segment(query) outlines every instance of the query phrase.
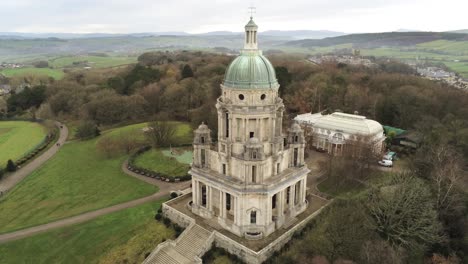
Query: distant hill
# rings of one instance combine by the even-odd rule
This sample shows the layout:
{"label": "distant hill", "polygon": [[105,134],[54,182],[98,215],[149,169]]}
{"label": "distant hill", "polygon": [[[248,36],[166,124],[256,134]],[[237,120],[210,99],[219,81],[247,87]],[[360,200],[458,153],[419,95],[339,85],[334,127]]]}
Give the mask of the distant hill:
{"label": "distant hill", "polygon": [[468,41],[468,34],[437,32],[390,32],[388,33],[377,33],[357,34],[353,34],[342,36],[317,40],[312,39],[293,41],[286,43],[285,46],[308,47],[322,47],[345,44],[352,44],[356,47],[363,48],[374,48],[386,46],[411,46],[422,43],[438,40],[463,41]]}
{"label": "distant hill", "polygon": [[98,38],[121,37],[136,37],[159,36],[165,35],[186,36],[191,34],[184,32],[172,32],[138,33],[122,34],[100,33],[87,33],[83,34],[77,33],[32,33],[10,32],[0,32],[0,39],[44,39],[51,38],[70,39],[93,38]]}
{"label": "distant hill", "polygon": [[270,31],[261,32],[262,35],[274,36],[283,37],[288,37],[296,39],[321,39],[331,37],[335,37],[344,35],[347,33],[324,30],[293,30],[289,31],[273,30],[268,30]]}
{"label": "distant hill", "polygon": [[452,33],[457,33],[468,34],[468,29],[462,29],[463,30],[448,31]]}
{"label": "distant hill", "polygon": [[[240,36],[244,34],[243,32],[221,31],[216,31],[196,34],[192,34],[184,32],[175,31],[173,32],[150,32],[122,34],[100,33],[78,34],[80,33],[32,33],[10,32],[0,32],[0,39],[35,39],[39,38],[43,39],[52,38],[71,39],[94,38],[125,37],[137,37],[160,36]],[[332,37],[345,35],[345,33],[325,30],[293,30],[289,31],[273,30],[258,33],[263,36],[269,36],[280,37],[291,40],[304,39],[320,39],[328,37]]]}

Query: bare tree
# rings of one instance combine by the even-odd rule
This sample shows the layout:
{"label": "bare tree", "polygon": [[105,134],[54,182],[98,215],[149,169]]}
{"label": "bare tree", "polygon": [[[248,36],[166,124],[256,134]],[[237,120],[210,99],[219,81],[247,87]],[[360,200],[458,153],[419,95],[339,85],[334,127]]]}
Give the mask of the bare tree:
{"label": "bare tree", "polygon": [[364,180],[369,176],[370,172],[371,165],[376,164],[379,159],[381,154],[380,149],[376,149],[376,142],[372,136],[355,136],[354,138],[346,141],[344,148],[343,155],[347,158],[353,160],[353,165],[355,174],[360,180]]}
{"label": "bare tree", "polygon": [[174,124],[170,122],[166,121],[156,121],[149,124],[146,132],[146,136],[150,144],[154,147],[166,147],[173,143],[174,143],[176,128]]}
{"label": "bare tree", "polygon": [[400,264],[404,263],[404,259],[406,256],[404,249],[399,247],[395,248],[391,246],[384,240],[376,239],[378,240],[367,241],[362,245],[360,258],[362,263],[369,264],[379,263],[380,264]]}
{"label": "bare tree", "polygon": [[410,173],[396,175],[392,178],[391,185],[383,186],[372,189],[369,193],[367,205],[370,214],[374,220],[375,226],[375,230],[394,247],[401,246],[408,249],[415,249],[422,245],[430,245],[430,244],[443,241],[441,234],[442,228],[441,224],[438,220],[438,216],[433,204],[431,197],[431,192],[424,181],[415,177]]}
{"label": "bare tree", "polygon": [[118,156],[122,154],[120,147],[115,140],[111,137],[107,136],[102,138],[97,142],[96,147],[97,152],[107,158],[110,158]]}
{"label": "bare tree", "polygon": [[430,178],[433,184],[436,200],[436,209],[439,211],[447,211],[463,205],[464,204],[459,202],[462,200],[459,194],[456,190],[457,182],[458,184],[463,176],[462,166],[463,162],[461,155],[448,145],[444,144],[441,144],[430,148],[428,155],[429,166],[431,166]]}

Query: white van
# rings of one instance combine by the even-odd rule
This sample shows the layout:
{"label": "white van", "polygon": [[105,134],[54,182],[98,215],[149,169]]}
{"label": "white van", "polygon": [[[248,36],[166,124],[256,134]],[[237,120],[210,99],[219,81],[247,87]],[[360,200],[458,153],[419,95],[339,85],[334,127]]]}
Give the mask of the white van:
{"label": "white van", "polygon": [[377,163],[380,165],[386,167],[391,167],[393,166],[393,162],[390,160],[382,160]]}

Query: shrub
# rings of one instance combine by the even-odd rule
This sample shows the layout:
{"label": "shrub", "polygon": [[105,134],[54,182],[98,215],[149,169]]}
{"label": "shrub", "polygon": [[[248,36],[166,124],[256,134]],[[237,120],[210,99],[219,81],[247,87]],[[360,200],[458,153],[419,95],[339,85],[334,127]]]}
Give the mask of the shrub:
{"label": "shrub", "polygon": [[178,195],[176,192],[171,192],[170,195],[171,199],[173,199],[179,196]]}
{"label": "shrub", "polygon": [[158,212],[155,216],[155,220],[156,220],[160,221],[162,218],[162,214]]}
{"label": "shrub", "polygon": [[11,160],[8,160],[7,164],[6,169],[8,172],[12,172],[16,171],[17,167],[15,163],[10,159]]}
{"label": "shrub", "polygon": [[75,136],[78,138],[83,139],[92,138],[100,135],[100,131],[97,126],[93,121],[83,121],[78,127],[76,130]]}
{"label": "shrub", "polygon": [[1,180],[4,174],[4,169],[0,168],[0,178]]}
{"label": "shrub", "polygon": [[179,226],[175,224],[174,223],[173,228],[174,228],[176,237],[177,237],[182,233],[184,229]]}
{"label": "shrub", "polygon": [[163,222],[166,227],[170,227],[171,222],[169,218],[164,217],[163,220]]}

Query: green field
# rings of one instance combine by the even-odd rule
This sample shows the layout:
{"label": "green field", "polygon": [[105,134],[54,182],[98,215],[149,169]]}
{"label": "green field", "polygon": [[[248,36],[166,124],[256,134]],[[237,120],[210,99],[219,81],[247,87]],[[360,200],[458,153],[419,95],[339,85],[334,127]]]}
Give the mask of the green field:
{"label": "green field", "polygon": [[6,163],[8,159],[17,160],[27,153],[44,140],[47,134],[45,128],[38,123],[21,121],[0,121],[0,166],[3,167]]}
{"label": "green field", "polygon": [[60,69],[41,68],[25,67],[27,68],[8,69],[0,70],[0,74],[1,73],[7,77],[29,76],[33,75],[34,76],[48,76],[58,80],[64,77],[64,72]]}
{"label": "green field", "polygon": [[158,172],[171,177],[176,177],[188,175],[187,174],[192,157],[192,151],[186,148],[174,148],[172,155],[168,149],[163,150],[159,149],[152,149],[138,156],[135,161],[136,166]]}
{"label": "green field", "polygon": [[120,203],[149,195],[157,191],[156,187],[150,185],[124,174],[121,170],[121,165],[127,157],[123,155],[112,159],[106,159],[97,153],[95,146],[98,140],[121,130],[124,131],[129,128],[114,129],[96,139],[85,141],[77,141],[66,144],[56,155],[43,166],[34,172],[7,194],[4,200],[0,201],[0,233],[7,232],[41,224]]}
{"label": "green field", "polygon": [[93,68],[106,68],[123,65],[127,64],[136,63],[138,58],[134,57],[128,57],[124,56],[120,57],[114,56],[68,56],[64,57],[60,57],[56,58],[50,60],[49,63],[52,67],[57,68],[74,67],[73,62],[87,62],[88,65]]}
{"label": "green field", "polygon": [[[127,135],[131,135],[135,139],[141,142],[145,141],[145,137],[142,129],[148,126],[148,123],[140,123],[138,124],[130,125],[119,129],[111,131],[108,136],[117,137],[122,136],[122,134]],[[182,144],[190,144],[193,140],[193,135],[191,126],[188,123],[172,121],[171,123],[176,126],[176,131],[174,136],[176,139],[177,143]]]}
{"label": "green field", "polygon": [[174,238],[174,230],[166,228],[163,224],[153,220],[156,210],[161,206],[161,202],[153,202],[100,217],[94,220],[73,226],[67,227],[0,245],[0,263],[8,264],[19,263],[134,263],[141,263],[144,259],[145,254],[150,252],[160,243],[165,240]]}

